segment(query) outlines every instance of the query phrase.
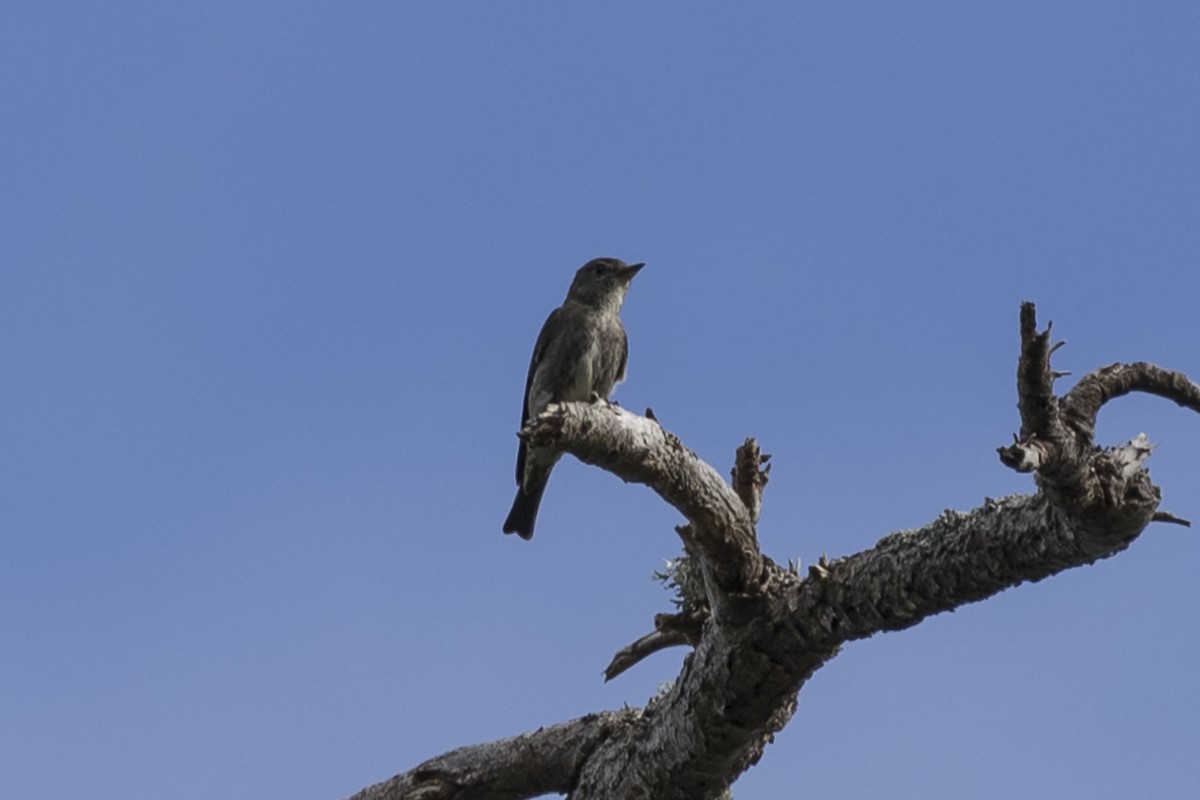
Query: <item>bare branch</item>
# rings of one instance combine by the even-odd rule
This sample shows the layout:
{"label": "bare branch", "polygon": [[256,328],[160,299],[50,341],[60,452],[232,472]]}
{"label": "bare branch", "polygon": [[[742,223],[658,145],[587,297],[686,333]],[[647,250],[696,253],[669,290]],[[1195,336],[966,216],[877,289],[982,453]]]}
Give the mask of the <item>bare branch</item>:
{"label": "bare branch", "polygon": [[[1129,507],[1111,508],[1108,529],[1078,527],[1054,508],[1045,494],[989,500],[971,513],[945,512],[926,528],[886,535],[875,547],[842,559],[819,559],[820,577],[801,580],[783,568],[768,566],[762,593],[745,599],[743,624],[708,627],[668,695],[651,703],[628,727],[613,728],[590,755],[571,796],[581,799],[629,796],[634,788],[666,800],[712,796],[758,759],[773,736],[792,717],[799,689],[845,642],[916,625],[924,618],[1119,552],[1131,543],[1155,514],[1148,497]],[[503,757],[480,750],[493,746],[482,745],[441,756],[360,796],[355,800],[408,798],[415,785],[460,788],[443,759],[485,757],[499,766]],[[553,746],[554,737],[539,741],[540,732],[495,744],[524,741],[521,751]],[[501,794],[493,781],[491,794],[431,794],[427,797],[526,797],[530,794]],[[1132,480],[1148,482],[1144,472],[1136,469]],[[666,742],[670,742],[670,761],[661,761]],[[1122,470],[1115,467],[1105,474],[1116,477]]]}
{"label": "bare branch", "polygon": [[794,712],[800,687],[848,641],[913,626],[927,617],[1122,551],[1153,521],[1188,524],[1158,508],[1160,495],[1143,466],[1154,448],[1143,434],[1117,447],[1098,449],[1093,443],[1095,416],[1104,402],[1132,391],[1147,391],[1200,411],[1200,389],[1183,375],[1146,364],[1115,365],[1087,374],[1063,400],[1054,396],[1049,327],[1039,333],[1033,303],[1024,303],[1020,314],[1021,348],[1017,377],[1021,432],[1012,445],[998,448],[1002,461],[1015,469],[1035,472],[1038,494],[989,500],[971,513],[947,511],[925,528],[886,535],[872,549],[830,561],[823,554],[804,579],[760,554],[754,530],[766,477],[765,458],[751,439],[740,449],[732,487],[658,423],[604,402],[552,405],[521,433],[531,442],[569,452],[620,477],[648,485],[689,520],[677,528],[690,561],[702,577],[710,611],[696,604],[656,618],[656,630],[620,651],[605,672],[610,678],[655,651],[685,642],[694,646],[672,688],[643,709],[595,715],[496,743],[457,749],[355,796],[357,800],[412,798],[521,798],[549,792],[569,793],[573,800],[637,796],[668,800],[715,797],[755,761]]}
{"label": "bare branch", "polygon": [[1164,369],[1146,362],[1138,362],[1131,364],[1115,363],[1088,373],[1063,398],[1063,410],[1071,426],[1090,439],[1094,436],[1096,417],[1101,407],[1110,400],[1134,392],[1144,392],[1168,399],[1185,408],[1200,412],[1200,387],[1181,372]]}
{"label": "bare branch", "polygon": [[1162,522],[1179,525],[1186,527],[1191,527],[1191,522],[1186,519],[1178,517],[1166,511],[1156,511],[1151,520],[1157,522]]}
{"label": "bare branch", "polygon": [[656,630],[642,637],[618,651],[604,671],[605,681],[610,681],[642,660],[659,651],[670,647],[686,645],[695,646],[700,640],[704,622],[709,616],[706,608],[687,609],[679,614],[657,614],[654,621]]}
{"label": "bare branch", "polygon": [[664,632],[655,630],[641,637],[618,651],[604,670],[605,683],[612,680],[646,658],[661,650],[676,646],[690,644],[688,637],[681,632]]}
{"label": "bare branch", "polygon": [[[1096,516],[1102,528],[1107,522],[1105,509],[1122,505],[1122,492],[1130,490],[1157,502],[1157,489],[1132,481],[1132,472],[1138,470],[1148,450],[1134,463],[1129,460],[1129,451],[1098,451],[1093,442],[1097,410],[1111,398],[1137,389],[1167,396],[1181,404],[1200,409],[1200,388],[1189,382],[1185,376],[1147,364],[1115,365],[1087,374],[1061,401],[1052,394],[1053,373],[1049,369],[1049,330],[1037,333],[1034,304],[1022,303],[1020,321],[1022,344],[1018,370],[1018,403],[1022,420],[1021,435],[1014,444],[997,449],[1002,462],[1017,471],[1035,472],[1039,488],[1046,492],[1056,509],[1068,513],[1077,524],[1089,524],[1088,515]],[[1109,481],[1108,473],[1115,470],[1117,476]]]}
{"label": "bare branch", "polygon": [[581,461],[601,467],[623,479],[647,485],[689,519],[690,540],[685,538],[685,547],[701,556],[722,593],[740,594],[755,591],[764,567],[747,507],[720,475],[656,422],[606,402],[586,403],[577,402],[551,405],[521,432],[529,441],[543,447],[557,447],[576,456]]}
{"label": "bare branch", "polygon": [[640,711],[630,709],[619,712],[606,712],[539,729],[534,732],[489,743],[459,748],[429,760],[407,772],[365,789],[349,800],[514,800],[570,791],[583,765],[601,744],[618,730],[628,727],[638,719]]}
{"label": "bare branch", "polygon": [[1021,419],[1021,441],[1036,436],[1048,439],[1054,438],[1058,426],[1057,403],[1053,393],[1054,374],[1050,368],[1050,354],[1062,344],[1050,345],[1051,325],[1041,332],[1037,331],[1036,308],[1032,302],[1023,302],[1020,311],[1020,325],[1021,347],[1017,376],[1018,392],[1018,407]]}
{"label": "bare branch", "polygon": [[[1153,518],[1156,498],[1130,496],[1126,505],[1111,510],[1107,525],[1078,526],[1053,508],[1046,494],[995,499],[968,513],[947,511],[923,529],[889,534],[872,549],[826,563],[819,574],[807,579],[794,589],[794,623],[802,640],[812,646],[833,646],[880,632],[905,629],[932,615],[978,601],[1021,583],[1040,580],[1063,570],[1091,563],[1125,549]],[[1142,471],[1135,476],[1149,485]]]}
{"label": "bare branch", "polygon": [[738,448],[732,473],[732,483],[734,490],[742,500],[750,514],[752,523],[756,525],[760,517],[762,502],[762,494],[769,479],[770,466],[768,462],[771,455],[762,453],[755,439],[747,438],[742,446]]}

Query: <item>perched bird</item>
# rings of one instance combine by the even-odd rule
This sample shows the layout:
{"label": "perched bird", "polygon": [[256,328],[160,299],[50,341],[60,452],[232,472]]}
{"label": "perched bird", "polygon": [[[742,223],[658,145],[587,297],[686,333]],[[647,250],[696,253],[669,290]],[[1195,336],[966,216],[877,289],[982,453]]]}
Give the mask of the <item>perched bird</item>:
{"label": "perched bird", "polygon": [[[522,427],[542,412],[549,403],[589,400],[593,394],[606,400],[616,384],[624,379],[627,359],[627,336],[618,315],[633,276],[645,265],[640,263],[629,265],[612,257],[591,260],[577,271],[563,304],[549,315],[536,341],[527,376],[522,414]],[[515,533],[527,540],[532,537],[541,498],[551,471],[560,456],[557,451],[528,446],[523,439],[519,445],[516,468],[517,492],[512,508],[503,526],[504,533]]]}

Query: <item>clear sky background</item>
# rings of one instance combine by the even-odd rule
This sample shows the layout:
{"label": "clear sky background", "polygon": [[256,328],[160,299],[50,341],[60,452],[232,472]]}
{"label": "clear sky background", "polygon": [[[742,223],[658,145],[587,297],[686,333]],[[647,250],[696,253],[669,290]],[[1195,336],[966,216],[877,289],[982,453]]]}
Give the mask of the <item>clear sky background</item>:
{"label": "clear sky background", "polygon": [[[338,799],[446,750],[645,700],[678,672],[683,650],[661,653],[606,686],[600,670],[670,602],[649,574],[678,551],[678,515],[647,490],[566,458],[553,476],[532,543],[500,534],[511,499],[521,396],[532,341],[581,263],[600,254],[647,262],[625,304],[631,367],[616,399],[659,420],[723,473],[748,434],[774,456],[759,538],[775,560],[846,555],[951,509],[1034,487],[995,457],[1016,429],[1017,306],[1028,298],[1068,343],[1054,363],[1078,375],[1112,361],[1144,359],[1200,375],[1200,6],[1194,3],[207,3],[4,3],[0,24],[0,797]],[[793,721],[734,790],[738,797],[1194,798],[1200,786],[1200,533],[1156,524],[1126,554],[849,647],[808,683]],[[1100,437],[1113,444],[1143,431],[1161,445],[1149,463],[1169,511],[1200,521],[1200,419],[1160,399],[1122,399],[1102,413]]]}

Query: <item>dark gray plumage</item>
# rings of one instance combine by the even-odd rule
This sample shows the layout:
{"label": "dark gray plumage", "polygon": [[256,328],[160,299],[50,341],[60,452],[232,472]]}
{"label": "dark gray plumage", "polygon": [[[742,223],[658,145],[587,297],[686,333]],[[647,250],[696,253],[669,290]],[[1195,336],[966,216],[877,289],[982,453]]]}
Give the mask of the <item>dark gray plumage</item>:
{"label": "dark gray plumage", "polygon": [[[549,315],[536,341],[527,377],[522,415],[522,426],[553,402],[586,401],[594,394],[606,400],[617,383],[624,379],[627,359],[627,340],[619,312],[633,276],[643,267],[641,263],[630,265],[612,257],[591,260],[577,271],[564,303]],[[518,488],[512,508],[503,526],[504,533],[516,533],[526,540],[532,537],[541,498],[551,471],[560,456],[555,451],[527,446],[523,439],[519,445],[516,472]]]}

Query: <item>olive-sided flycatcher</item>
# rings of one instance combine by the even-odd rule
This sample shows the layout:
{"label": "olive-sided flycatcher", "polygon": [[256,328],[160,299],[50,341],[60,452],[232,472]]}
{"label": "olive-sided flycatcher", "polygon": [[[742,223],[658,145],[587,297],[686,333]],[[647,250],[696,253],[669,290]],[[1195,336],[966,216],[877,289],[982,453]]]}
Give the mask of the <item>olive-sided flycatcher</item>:
{"label": "olive-sided flycatcher", "polygon": [[[627,359],[627,336],[618,315],[633,276],[643,267],[641,263],[630,265],[612,257],[591,260],[577,271],[563,304],[549,315],[536,341],[527,377],[522,415],[522,426],[542,412],[549,403],[589,400],[594,394],[606,400],[615,385],[624,379]],[[551,471],[560,456],[560,452],[529,446],[522,440],[519,445],[516,468],[517,494],[503,528],[504,533],[515,533],[527,540],[532,537],[540,501]]]}

